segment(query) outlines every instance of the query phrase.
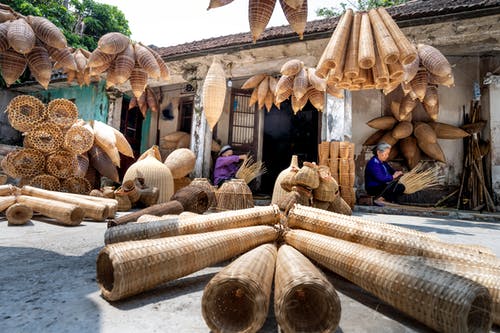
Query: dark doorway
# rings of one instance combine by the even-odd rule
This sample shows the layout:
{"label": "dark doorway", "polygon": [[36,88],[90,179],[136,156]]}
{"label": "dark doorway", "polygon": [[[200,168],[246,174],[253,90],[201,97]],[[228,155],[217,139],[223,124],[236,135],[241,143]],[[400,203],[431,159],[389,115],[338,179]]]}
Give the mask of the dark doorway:
{"label": "dark doorway", "polygon": [[134,158],[128,157],[124,155],[120,154],[121,161],[119,171],[120,178],[122,178],[128,167],[136,161],[140,154],[142,131],[143,116],[138,107],[129,108],[130,99],[126,96],[124,96],[122,104],[120,127],[120,132],[122,132],[134,151]]}
{"label": "dark doorway", "polygon": [[304,161],[316,162],[317,158],[319,138],[318,140],[318,128],[320,128],[319,117],[319,112],[308,102],[303,110],[294,115],[292,110],[290,100],[282,102],[279,109],[273,106],[270,112],[265,112],[264,123],[263,162],[264,160],[268,172],[262,176],[261,192],[267,194],[272,194],[275,180],[281,171],[289,166],[292,155],[298,155],[299,163],[300,167]]}

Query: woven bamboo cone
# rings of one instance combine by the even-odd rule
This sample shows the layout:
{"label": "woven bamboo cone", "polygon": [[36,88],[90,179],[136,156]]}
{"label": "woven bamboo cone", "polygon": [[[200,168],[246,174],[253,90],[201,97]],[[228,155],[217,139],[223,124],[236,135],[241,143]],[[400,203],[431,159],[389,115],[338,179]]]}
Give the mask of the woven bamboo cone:
{"label": "woven bamboo cone", "polygon": [[12,205],[16,203],[16,196],[12,195],[8,195],[10,196],[6,196],[0,197],[0,212],[4,211],[6,209]]}
{"label": "woven bamboo cone", "polygon": [[203,85],[203,106],[206,119],[212,131],[221,116],[223,110],[226,92],[226,84],[225,73],[220,63],[215,58],[209,69]]}
{"label": "woven bamboo cone", "polygon": [[476,264],[480,264],[486,267],[498,267],[500,264],[500,259],[479,255],[476,251],[457,246],[427,237],[419,233],[415,234],[411,232],[403,232],[399,230],[395,230],[390,227],[383,227],[368,224],[361,218],[352,217],[348,219],[341,215],[314,208],[297,205],[288,213],[288,225],[292,228],[299,228],[349,241],[356,242],[366,246],[376,248],[394,254],[408,255],[451,260],[458,262]]}
{"label": "woven bamboo cone", "polygon": [[396,62],[399,58],[399,50],[394,41],[391,35],[385,25],[376,9],[371,9],[368,13],[371,22],[376,43],[380,56],[385,64],[391,64]]}
{"label": "woven bamboo cone", "polygon": [[299,169],[298,162],[298,157],[297,155],[293,155],[291,159],[291,161],[289,167],[281,171],[277,178],[276,178],[273,190],[271,204],[277,204],[283,196],[285,196],[287,192],[282,188],[281,183],[289,172],[293,168]]}
{"label": "woven bamboo cone", "polygon": [[286,233],[284,237],[287,244],[291,245],[310,258],[361,287],[396,308],[439,332],[453,333],[462,332],[488,332],[491,326],[491,314],[492,300],[486,288],[472,281],[438,269],[414,262],[407,258],[393,255],[361,245],[301,230],[293,230]]}
{"label": "woven bamboo cone", "polygon": [[330,39],[320,59],[316,68],[316,73],[320,78],[325,78],[328,70],[335,67],[342,62],[342,58],[344,57],[348,41],[351,24],[353,17],[353,11],[349,8],[342,16],[338,22],[337,26]]}
{"label": "woven bamboo cone", "polygon": [[410,258],[429,266],[430,266],[464,277],[480,284],[487,288],[489,291],[493,301],[492,308],[492,317],[495,324],[500,325],[500,269],[488,268],[477,266],[465,265],[444,260],[413,257]]}
{"label": "woven bamboo cone", "polygon": [[173,200],[167,202],[156,204],[135,212],[120,216],[119,218],[115,219],[114,224],[120,224],[135,221],[137,220],[137,218],[144,214],[158,215],[171,214],[178,214],[182,212],[183,208],[182,204],[177,201]]}
{"label": "woven bamboo cone", "polygon": [[44,198],[34,197],[25,195],[21,195],[16,198],[17,203],[24,204],[30,207],[35,211],[40,213],[45,216],[55,219],[59,223],[70,226],[79,225],[82,221],[84,217],[84,210],[77,205]]}
{"label": "woven bamboo cone", "polygon": [[6,212],[6,215],[9,225],[23,225],[27,223],[31,219],[33,215],[33,210],[30,206],[23,204],[19,203],[15,203],[8,208]]}
{"label": "woven bamboo cone", "polygon": [[21,194],[47,199],[59,201],[72,204],[81,207],[84,211],[85,217],[90,218],[96,221],[104,221],[109,215],[109,210],[107,206],[103,204],[87,199],[76,198],[69,196],[65,193],[41,189],[30,186],[23,186],[21,190]]}
{"label": "woven bamboo cone", "polygon": [[117,211],[117,209],[118,203],[116,199],[102,197],[98,197],[89,195],[85,195],[72,193],[65,193],[65,195],[76,198],[77,199],[81,199],[93,201],[102,204],[106,205],[108,208],[108,218],[114,218]]}
{"label": "woven bamboo cone", "polygon": [[361,15],[360,31],[358,49],[358,63],[360,68],[364,69],[368,69],[372,68],[375,63],[375,51],[372,31],[369,14],[365,13]]}
{"label": "woven bamboo cone", "polygon": [[248,7],[248,14],[250,29],[254,44],[256,41],[265,29],[273,13],[276,2],[276,0],[250,0]]}
{"label": "woven bamboo cone", "polygon": [[100,252],[97,258],[97,282],[104,298],[109,301],[116,301],[142,292],[153,288],[165,282],[184,276],[221,261],[231,258],[247,251],[261,244],[274,241],[277,237],[277,231],[271,226],[258,226],[193,235],[119,243],[105,246]]}
{"label": "woven bamboo cone", "polygon": [[403,65],[407,65],[414,61],[417,55],[417,51],[415,47],[406,37],[389,14],[384,7],[379,7],[377,10],[387,29],[389,31],[399,50],[399,57],[400,61]]}
{"label": "woven bamboo cone", "polygon": [[289,245],[282,245],[279,249],[276,264],[275,280],[274,309],[277,321],[284,332],[334,332],[339,324],[341,312],[341,306],[339,298],[333,286],[320,270],[298,251]]}
{"label": "woven bamboo cone", "polygon": [[14,186],[9,184],[5,185],[0,185],[0,196],[11,195],[15,194],[18,189]]}
{"label": "woven bamboo cone", "polygon": [[279,208],[275,205],[250,208],[240,210],[209,214],[207,215],[197,215],[180,219],[176,218],[170,219],[166,219],[148,223],[131,223],[110,228],[105,232],[105,243],[108,244],[126,241],[150,239],[200,233],[253,226],[260,225],[274,225],[279,223],[280,219],[280,215]]}
{"label": "woven bamboo cone", "polygon": [[215,332],[257,332],[263,325],[266,320],[269,306],[275,265],[278,250],[274,244],[264,244],[241,256],[214,276],[207,285],[204,290],[201,303],[203,316],[209,328]]}
{"label": "woven bamboo cone", "polygon": [[347,49],[346,55],[346,59],[344,65],[344,74],[347,78],[352,79],[357,78],[359,74],[358,53],[358,47],[360,36],[361,14],[357,12],[354,15],[353,22],[349,39],[349,43]]}

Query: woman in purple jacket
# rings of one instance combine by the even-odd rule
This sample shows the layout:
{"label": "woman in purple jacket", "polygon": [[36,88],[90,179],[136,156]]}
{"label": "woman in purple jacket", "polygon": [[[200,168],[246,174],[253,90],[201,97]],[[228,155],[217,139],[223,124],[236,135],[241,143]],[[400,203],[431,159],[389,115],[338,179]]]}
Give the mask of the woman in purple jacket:
{"label": "woman in purple jacket", "polygon": [[219,186],[225,181],[235,177],[236,173],[239,168],[238,164],[240,160],[244,160],[247,155],[233,155],[233,151],[231,146],[226,145],[221,148],[218,158],[215,163],[214,172],[214,185]]}
{"label": "woman in purple jacket", "polygon": [[380,204],[380,201],[384,201],[395,202],[400,195],[404,192],[405,188],[403,184],[398,183],[398,178],[404,173],[394,170],[387,162],[390,153],[391,147],[388,143],[380,142],[374,149],[374,155],[367,164],[365,170],[365,189],[369,195],[376,197],[376,203]]}

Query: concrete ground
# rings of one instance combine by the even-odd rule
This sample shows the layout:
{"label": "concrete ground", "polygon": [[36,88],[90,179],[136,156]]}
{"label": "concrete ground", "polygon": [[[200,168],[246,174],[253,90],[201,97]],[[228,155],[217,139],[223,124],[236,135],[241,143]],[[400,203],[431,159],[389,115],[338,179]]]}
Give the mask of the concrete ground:
{"label": "concrete ground", "polygon": [[[119,302],[109,303],[101,297],[97,286],[95,263],[98,252],[103,246],[103,236],[107,225],[103,223],[85,222],[76,227],[66,227],[35,220],[24,226],[8,226],[6,221],[0,217],[0,332],[173,332],[178,333],[209,332],[201,314],[201,299],[204,287],[209,281],[226,263],[222,263],[168,283],[148,292]],[[337,333],[412,332],[433,332],[428,328],[408,317],[335,274],[326,272],[339,294],[342,306],[342,316]],[[480,244],[489,247],[500,257],[500,223],[426,217],[357,212],[358,216],[403,226],[434,234],[443,240],[455,243]],[[273,310],[271,305],[267,320],[261,332],[278,332]],[[492,332],[500,332],[500,327],[495,326]]]}

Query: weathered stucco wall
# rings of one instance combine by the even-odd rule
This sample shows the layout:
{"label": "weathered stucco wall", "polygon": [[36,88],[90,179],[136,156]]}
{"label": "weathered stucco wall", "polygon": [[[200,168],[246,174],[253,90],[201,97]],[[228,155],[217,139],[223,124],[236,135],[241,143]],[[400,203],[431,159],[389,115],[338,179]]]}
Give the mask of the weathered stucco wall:
{"label": "weathered stucco wall", "polygon": [[7,113],[4,112],[12,99],[19,94],[6,90],[0,90],[0,144],[17,145],[22,145],[22,137],[20,132],[11,127],[9,122]]}

